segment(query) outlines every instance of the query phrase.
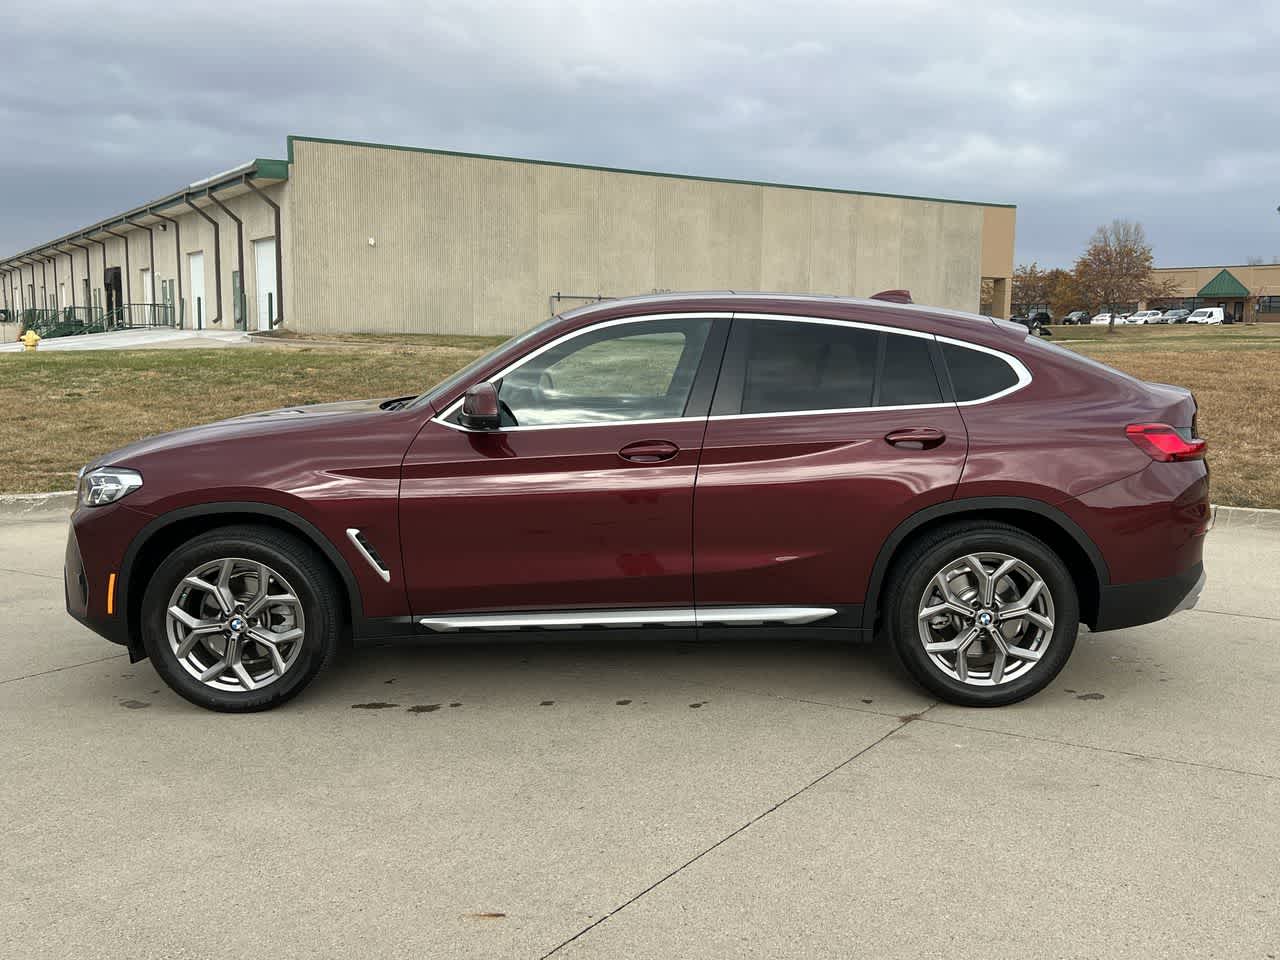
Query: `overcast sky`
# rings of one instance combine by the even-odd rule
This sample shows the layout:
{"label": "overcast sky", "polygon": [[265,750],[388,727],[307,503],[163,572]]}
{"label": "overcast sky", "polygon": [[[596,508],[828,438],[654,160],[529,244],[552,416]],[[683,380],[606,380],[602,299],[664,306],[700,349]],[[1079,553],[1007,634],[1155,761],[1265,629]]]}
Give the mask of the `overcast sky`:
{"label": "overcast sky", "polygon": [[1069,266],[1096,226],[1119,216],[1144,223],[1160,265],[1233,264],[1280,257],[1280,2],[1075,0],[963,3],[929,0],[707,3],[628,0],[540,4],[367,0],[358,3],[222,0],[215,4],[39,2],[7,8],[0,77],[0,253],[17,251],[257,156],[282,157],[288,132],[703,175],[1017,203],[1017,261]]}

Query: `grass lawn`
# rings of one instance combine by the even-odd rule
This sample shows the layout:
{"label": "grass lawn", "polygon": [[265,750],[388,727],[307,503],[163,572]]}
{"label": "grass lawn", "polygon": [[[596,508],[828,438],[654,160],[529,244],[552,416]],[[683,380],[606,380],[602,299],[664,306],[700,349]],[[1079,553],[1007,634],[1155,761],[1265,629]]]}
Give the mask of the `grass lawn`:
{"label": "grass lawn", "polygon": [[1217,504],[1280,509],[1280,432],[1275,411],[1280,410],[1280,324],[1212,326],[1165,325],[1116,327],[1112,335],[1102,326],[1053,327],[1054,341],[1143,379],[1180,385],[1193,390],[1199,406],[1199,430],[1208,439],[1212,499]]}
{"label": "grass lawn", "polygon": [[431,346],[386,346],[369,349],[266,348],[52,352],[0,354],[0,407],[6,414],[0,425],[0,491],[12,493],[72,489],[79,466],[104,452],[149,435],[237,415],[289,405],[361,398],[420,393],[502,340],[463,338],[461,345],[435,339]]}
{"label": "grass lawn", "polygon": [[[0,355],[0,404],[7,415],[0,423],[0,492],[25,492],[70,489],[79,466],[101,453],[145,436],[203,422],[286,405],[419,392],[501,341],[500,337],[325,337],[358,343],[362,348],[332,349],[292,337],[290,347],[168,351],[62,352]],[[1217,504],[1280,508],[1280,431],[1273,412],[1280,408],[1280,324],[1276,325],[1218,327],[1124,326],[1109,335],[1104,327],[1054,327],[1054,341],[1145,379],[1184,385],[1194,391],[1199,402],[1201,433],[1209,439],[1213,498]]]}

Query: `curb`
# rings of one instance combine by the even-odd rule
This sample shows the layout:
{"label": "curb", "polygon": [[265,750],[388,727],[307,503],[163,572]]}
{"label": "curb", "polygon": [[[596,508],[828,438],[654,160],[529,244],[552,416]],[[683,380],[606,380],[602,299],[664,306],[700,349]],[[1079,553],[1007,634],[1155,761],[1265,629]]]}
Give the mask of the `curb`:
{"label": "curb", "polygon": [[[47,493],[21,494],[0,494],[0,520],[19,519],[29,515],[53,512],[69,513],[75,506],[76,492],[72,490]],[[1214,505],[1212,509],[1215,526],[1239,528],[1244,527],[1271,530],[1280,530],[1280,509],[1246,508]]]}
{"label": "curb", "polygon": [[1272,509],[1214,506],[1214,526],[1226,526],[1236,528],[1247,527],[1269,530],[1280,530],[1280,510]]}
{"label": "curb", "polygon": [[76,492],[72,490],[47,493],[25,494],[0,494],[0,520],[10,520],[27,518],[50,519],[44,514],[68,514],[75,508]]}

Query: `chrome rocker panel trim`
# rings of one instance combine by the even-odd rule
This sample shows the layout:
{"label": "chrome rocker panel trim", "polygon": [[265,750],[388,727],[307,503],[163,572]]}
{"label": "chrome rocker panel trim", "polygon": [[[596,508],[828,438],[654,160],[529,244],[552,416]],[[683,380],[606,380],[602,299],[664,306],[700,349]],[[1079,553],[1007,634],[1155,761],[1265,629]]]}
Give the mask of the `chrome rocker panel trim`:
{"label": "chrome rocker panel trim", "polygon": [[418,625],[436,632],[452,632],[465,629],[496,630],[517,630],[527,628],[552,629],[572,629],[588,627],[630,628],[656,626],[758,625],[772,624],[805,625],[836,615],[838,610],[828,607],[776,606],[724,606],[699,610],[692,608],[670,608],[522,613],[458,614],[418,618]]}

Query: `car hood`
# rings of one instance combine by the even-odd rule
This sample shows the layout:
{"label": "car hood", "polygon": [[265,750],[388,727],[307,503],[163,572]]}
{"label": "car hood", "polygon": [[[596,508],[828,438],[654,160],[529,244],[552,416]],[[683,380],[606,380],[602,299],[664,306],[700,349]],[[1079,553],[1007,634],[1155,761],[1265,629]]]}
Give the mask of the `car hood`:
{"label": "car hood", "polygon": [[250,414],[148,437],[105,454],[90,463],[89,468],[105,465],[128,466],[132,462],[156,453],[181,448],[190,448],[247,437],[257,437],[314,428],[322,423],[336,427],[355,421],[388,415],[381,405],[388,403],[388,398],[292,406]]}

